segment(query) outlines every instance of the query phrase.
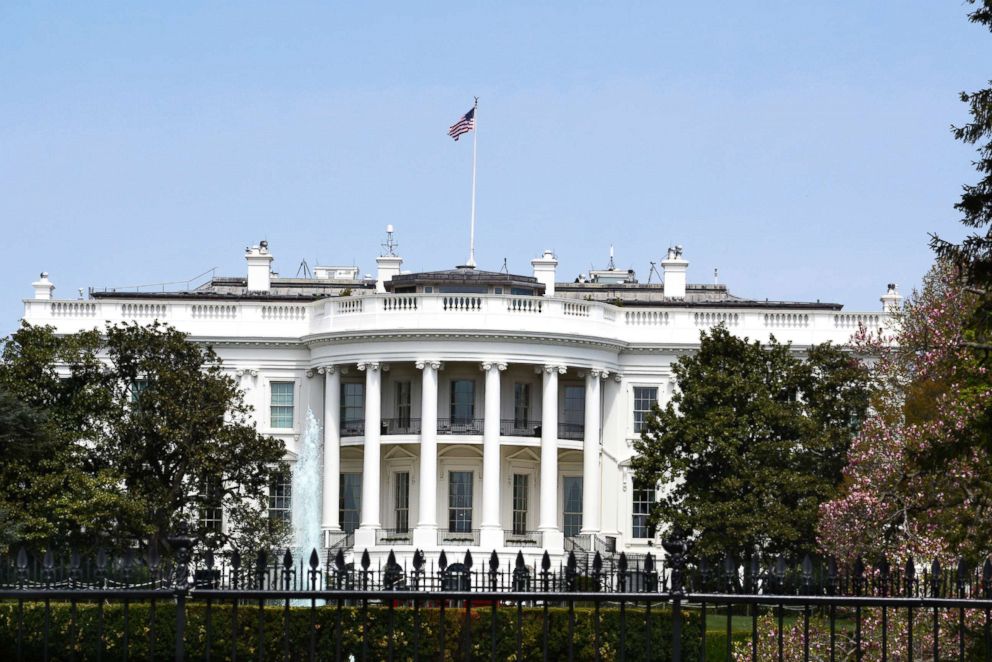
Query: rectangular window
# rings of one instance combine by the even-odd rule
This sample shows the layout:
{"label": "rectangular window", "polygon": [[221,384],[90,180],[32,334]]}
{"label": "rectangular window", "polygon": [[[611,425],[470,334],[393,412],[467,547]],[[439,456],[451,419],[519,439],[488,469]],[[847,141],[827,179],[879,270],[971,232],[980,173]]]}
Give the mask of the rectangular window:
{"label": "rectangular window", "polygon": [[527,531],[528,491],[529,475],[525,474],[514,474],[512,486],[512,529],[514,535],[524,535]]}
{"label": "rectangular window", "polygon": [[149,381],[146,379],[137,379],[131,384],[130,395],[130,399],[132,404],[137,402],[140,396],[149,386]]}
{"label": "rectangular window", "polygon": [[270,410],[270,426],[273,428],[293,428],[294,406],[294,382],[270,382],[271,395]]}
{"label": "rectangular window", "polygon": [[360,519],[362,484],[362,475],[358,473],[340,473],[339,504],[340,525],[345,533],[352,533],[359,527]]}
{"label": "rectangular window", "polygon": [[657,395],[658,391],[657,387],[634,387],[633,391],[634,399],[633,416],[634,428],[634,432],[638,434],[644,429],[644,425],[646,414],[649,413],[657,402]]}
{"label": "rectangular window", "polygon": [[530,383],[514,383],[514,428],[521,429],[528,427],[530,407]]}
{"label": "rectangular window", "polygon": [[411,414],[412,410],[411,397],[411,381],[400,381],[395,384],[397,418],[396,427],[401,430],[408,431],[411,425]]}
{"label": "rectangular window", "polygon": [[210,478],[201,482],[198,498],[199,505],[198,514],[199,525],[205,530],[218,533],[222,531],[223,512],[222,505],[222,486],[219,478]]}
{"label": "rectangular window", "polygon": [[472,532],[472,512],[473,480],[474,472],[468,471],[449,471],[449,510],[448,527],[450,532],[465,533]]}
{"label": "rectangular window", "polygon": [[365,412],[365,383],[346,382],[341,384],[341,431],[359,434],[363,432]]}
{"label": "rectangular window", "polygon": [[287,470],[274,477],[269,487],[268,516],[271,522],[280,521],[290,523],[291,519],[292,491],[291,472]]}
{"label": "rectangular window", "polygon": [[582,439],[584,431],[585,403],[585,386],[568,385],[564,387],[563,412],[563,419],[560,432],[561,437],[569,439]]}
{"label": "rectangular window", "polygon": [[563,517],[563,533],[567,538],[578,535],[582,527],[583,478],[579,476],[564,476],[563,481],[564,494]]}
{"label": "rectangular window", "polygon": [[395,497],[396,519],[395,528],[398,533],[405,533],[409,531],[409,496],[410,474],[407,472],[400,472],[395,474]]}
{"label": "rectangular window", "polygon": [[475,394],[474,393],[475,383],[473,380],[461,379],[457,379],[451,381],[451,392],[450,415],[452,425],[471,425],[473,421],[474,417]]}
{"label": "rectangular window", "polygon": [[655,487],[634,481],[632,495],[632,538],[653,538],[655,534],[655,527],[648,522],[649,516],[655,501]]}

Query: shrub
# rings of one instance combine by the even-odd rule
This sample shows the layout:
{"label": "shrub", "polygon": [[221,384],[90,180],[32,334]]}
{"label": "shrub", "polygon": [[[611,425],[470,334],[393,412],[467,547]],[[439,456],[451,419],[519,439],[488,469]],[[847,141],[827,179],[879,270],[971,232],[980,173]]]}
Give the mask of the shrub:
{"label": "shrub", "polygon": [[[394,659],[411,660],[417,645],[421,659],[440,660],[490,659],[492,608],[489,604],[471,608],[467,621],[465,607],[449,607],[444,610],[444,651],[440,650],[441,610],[435,607],[415,609],[374,604],[367,607],[327,605],[315,609],[268,604],[260,609],[258,603],[237,605],[237,614],[231,603],[207,605],[198,601],[187,604],[186,654],[189,659],[202,659],[208,646],[207,622],[210,618],[210,655],[215,659],[229,659],[235,645],[239,659],[255,658],[261,645],[266,659],[282,659],[287,640],[291,659],[307,659],[312,631],[319,659],[335,659],[339,630],[341,656],[361,659],[364,645],[367,659],[385,659],[389,654],[391,622]],[[105,659],[123,657],[126,636],[129,656],[142,659],[167,659],[173,656],[175,631],[175,605],[172,601],[154,604],[154,622],[150,603],[131,603],[126,610],[122,604],[78,603],[74,608],[66,602],[52,602],[48,612],[49,656],[56,659],[74,655],[83,659],[95,659],[101,642],[99,621],[103,623],[102,645]],[[602,607],[599,612],[600,652],[604,660],[616,660],[623,630],[628,661],[645,659],[645,609],[627,606],[623,615],[617,607]],[[524,607],[519,611],[521,646],[524,660],[542,659],[544,646],[543,607]],[[45,603],[24,603],[22,653],[26,660],[44,656]],[[496,609],[496,659],[517,660],[517,607],[501,606]],[[548,607],[547,647],[549,659],[565,659],[568,655],[570,614],[568,608]],[[577,659],[595,658],[594,608],[574,609],[573,656]],[[651,660],[670,660],[671,612],[667,609],[654,607],[651,612]],[[0,603],[0,659],[17,659],[18,604]],[[684,613],[682,642],[698,642],[701,634],[697,615]],[[471,636],[471,655],[465,656],[468,632]]]}

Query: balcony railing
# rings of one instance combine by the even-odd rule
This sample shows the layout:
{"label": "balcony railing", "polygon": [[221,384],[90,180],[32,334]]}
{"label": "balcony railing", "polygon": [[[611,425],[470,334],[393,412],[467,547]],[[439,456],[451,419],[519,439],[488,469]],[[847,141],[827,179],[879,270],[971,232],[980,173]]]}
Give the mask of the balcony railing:
{"label": "balcony railing", "polygon": [[504,531],[504,543],[506,547],[543,547],[543,532],[539,531],[525,531],[521,533],[514,533],[511,529]]}
{"label": "balcony railing", "polygon": [[421,420],[418,418],[402,417],[398,418],[381,419],[382,429],[381,433],[385,435],[415,435],[421,433]]}
{"label": "balcony railing", "polygon": [[412,531],[409,529],[404,530],[386,529],[376,529],[375,541],[377,545],[412,545]]}
{"label": "balcony railing", "polygon": [[558,423],[558,439],[581,440],[584,438],[584,423]]}
{"label": "balcony railing", "polygon": [[483,434],[484,419],[456,419],[438,419],[437,434],[463,435],[479,435]]}
{"label": "balcony railing", "polygon": [[463,547],[468,546],[480,546],[480,529],[473,529],[469,531],[452,531],[445,529],[438,529],[438,544]]}
{"label": "balcony railing", "polygon": [[534,437],[541,437],[542,427],[541,421],[510,419],[502,419],[500,425],[500,435],[505,436]]}
{"label": "balcony railing", "polygon": [[364,436],[365,432],[365,427],[364,420],[360,420],[358,421],[342,421],[340,427],[340,435],[343,437]]}

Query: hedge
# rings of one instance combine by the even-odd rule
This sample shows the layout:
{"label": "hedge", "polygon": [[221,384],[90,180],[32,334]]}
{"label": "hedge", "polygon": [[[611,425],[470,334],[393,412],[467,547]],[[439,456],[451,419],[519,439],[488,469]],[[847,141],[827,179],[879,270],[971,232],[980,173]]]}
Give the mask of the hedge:
{"label": "hedge", "polygon": [[[266,660],[283,660],[285,612],[283,606],[264,606],[263,637],[259,643],[259,609],[256,603],[238,605],[236,627],[231,603],[212,605],[210,654],[213,660],[231,659],[233,637],[236,641],[238,659],[257,659],[260,645]],[[414,651],[414,609],[398,606],[391,611],[384,605],[369,605],[365,629],[361,607],[345,606],[340,609],[341,656],[362,659],[364,643],[368,660],[387,659],[389,644],[389,618],[394,619],[393,652],[395,660],[412,660]],[[439,649],[440,609],[420,608],[419,651],[422,660],[490,659],[491,606],[481,606],[471,609],[471,656],[464,656],[465,608],[446,607],[444,656]],[[51,603],[49,653],[51,659],[96,659],[99,644],[99,607],[93,602],[76,604],[76,619],[73,625],[69,603]],[[151,609],[149,603],[133,603],[128,606],[128,654],[135,659],[171,659],[174,650],[175,604],[162,601],[155,606],[154,633],[150,629]],[[45,604],[25,602],[22,648],[23,659],[41,659],[44,653]],[[103,604],[103,659],[124,659],[124,609],[120,603]],[[314,610],[317,659],[334,659],[336,652],[336,629],[340,612],[334,603]],[[202,602],[187,603],[186,658],[203,659],[207,643],[207,608]],[[543,607],[526,607],[521,610],[523,660],[540,660],[543,655]],[[306,660],[309,649],[311,611],[307,606],[289,608],[289,658]],[[576,606],[573,645],[575,660],[595,659],[594,609]],[[619,608],[603,606],[600,611],[600,653],[605,661],[618,659],[622,617]],[[548,659],[564,659],[568,656],[569,609],[556,607],[548,609]],[[496,660],[517,660],[516,631],[517,607],[498,607]],[[651,612],[651,660],[671,660],[671,614],[668,608],[654,607]],[[626,607],[626,660],[645,660],[645,612],[642,607]],[[0,603],[0,659],[17,659],[17,603]],[[700,624],[696,614],[685,613],[683,620],[683,651],[699,650]]]}

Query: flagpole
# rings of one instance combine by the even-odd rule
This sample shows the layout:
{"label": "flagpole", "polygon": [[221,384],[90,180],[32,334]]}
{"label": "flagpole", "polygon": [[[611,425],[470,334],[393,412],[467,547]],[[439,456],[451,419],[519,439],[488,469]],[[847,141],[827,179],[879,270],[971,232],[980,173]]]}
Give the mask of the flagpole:
{"label": "flagpole", "polygon": [[478,97],[475,97],[473,120],[474,124],[473,137],[472,179],[471,208],[470,237],[470,247],[467,267],[476,267],[475,254],[474,238],[476,214],[476,163],[477,147],[478,125]]}

